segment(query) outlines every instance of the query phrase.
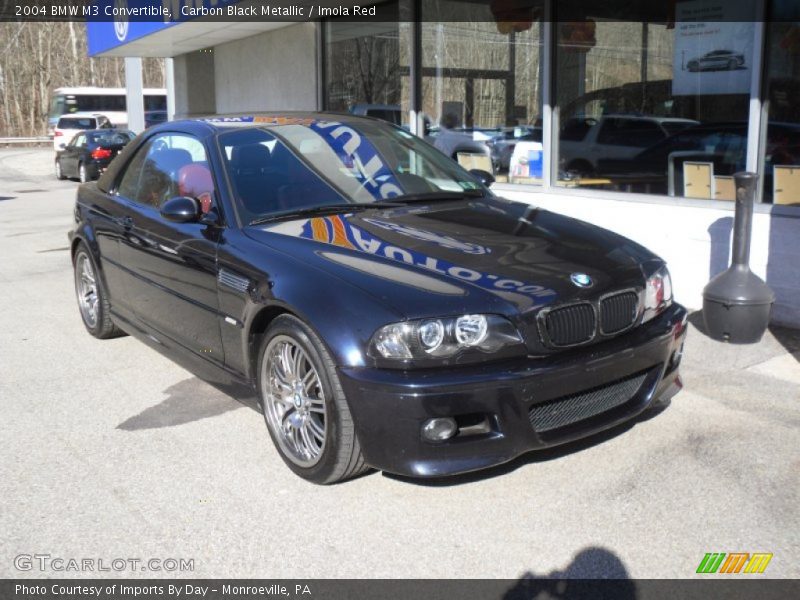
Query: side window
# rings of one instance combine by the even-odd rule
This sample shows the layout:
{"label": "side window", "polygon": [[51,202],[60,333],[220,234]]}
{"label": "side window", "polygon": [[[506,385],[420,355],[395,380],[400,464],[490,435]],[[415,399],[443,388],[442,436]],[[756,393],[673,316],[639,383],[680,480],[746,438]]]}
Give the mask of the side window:
{"label": "side window", "polygon": [[633,147],[648,147],[667,136],[655,122],[645,119],[634,119],[616,118],[605,120],[598,135],[597,142],[603,144]]}
{"label": "side window", "polygon": [[139,203],[159,208],[164,201],[177,196],[189,196],[199,200],[202,212],[208,212],[213,205],[214,191],[213,180],[207,163],[205,149],[200,141],[188,135],[166,133],[155,136],[139,149],[124,173],[118,189],[119,194]]}
{"label": "side window", "polygon": [[630,136],[636,140],[635,145],[639,147],[648,147],[664,139],[668,135],[655,122],[643,120],[637,124],[635,135]]}
{"label": "side window", "polygon": [[136,200],[139,181],[142,174],[142,168],[150,143],[148,142],[139,149],[127,165],[117,189],[117,194],[124,197],[132,200]]}
{"label": "side window", "polygon": [[561,131],[560,138],[563,141],[583,141],[595,121],[592,119],[576,118],[572,118],[566,121]]}
{"label": "side window", "polygon": [[85,134],[77,134],[73,139],[71,143],[72,146],[79,147],[84,147],[86,144],[86,138]]}
{"label": "side window", "polygon": [[598,144],[619,144],[618,130],[620,126],[619,119],[607,118],[602,122],[600,131],[598,132],[596,140]]}

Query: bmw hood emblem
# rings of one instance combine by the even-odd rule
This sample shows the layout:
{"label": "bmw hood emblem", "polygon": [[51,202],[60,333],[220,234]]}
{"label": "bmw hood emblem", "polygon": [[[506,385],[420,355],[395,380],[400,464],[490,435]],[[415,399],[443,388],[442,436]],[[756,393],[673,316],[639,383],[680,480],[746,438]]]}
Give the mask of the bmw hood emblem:
{"label": "bmw hood emblem", "polygon": [[579,273],[573,273],[570,275],[570,279],[574,285],[578,286],[576,287],[586,288],[590,287],[593,283],[592,279],[588,274],[577,272]]}

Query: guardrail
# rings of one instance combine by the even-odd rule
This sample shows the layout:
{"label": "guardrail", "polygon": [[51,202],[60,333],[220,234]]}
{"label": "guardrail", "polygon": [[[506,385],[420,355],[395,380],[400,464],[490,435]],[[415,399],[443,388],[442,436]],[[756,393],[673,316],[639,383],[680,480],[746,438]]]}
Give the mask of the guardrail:
{"label": "guardrail", "polygon": [[0,147],[16,145],[29,145],[52,144],[52,138],[45,136],[38,136],[36,137],[0,137]]}

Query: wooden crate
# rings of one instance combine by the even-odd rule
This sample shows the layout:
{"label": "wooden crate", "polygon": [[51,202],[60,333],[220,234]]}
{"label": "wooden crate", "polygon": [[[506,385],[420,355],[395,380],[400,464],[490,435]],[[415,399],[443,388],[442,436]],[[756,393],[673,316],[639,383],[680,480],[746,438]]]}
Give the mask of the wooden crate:
{"label": "wooden crate", "polygon": [[773,173],[773,203],[785,205],[800,205],[800,166],[796,165],[775,165]]}
{"label": "wooden crate", "polygon": [[687,161],[683,163],[684,197],[689,198],[710,199],[714,199],[713,180],[713,163],[707,162],[701,162]]}

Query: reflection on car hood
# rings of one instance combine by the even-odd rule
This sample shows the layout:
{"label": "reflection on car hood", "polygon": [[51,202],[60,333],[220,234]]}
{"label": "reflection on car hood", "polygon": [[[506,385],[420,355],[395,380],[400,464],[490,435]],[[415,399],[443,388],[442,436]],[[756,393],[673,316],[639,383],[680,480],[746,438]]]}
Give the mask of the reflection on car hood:
{"label": "reflection on car hood", "polygon": [[[423,312],[437,301],[452,305],[456,297],[461,310],[496,310],[500,312],[527,312],[553,303],[598,296],[608,291],[643,285],[641,262],[658,259],[638,244],[598,227],[524,204],[493,198],[485,198],[377,210],[283,222],[248,228],[249,236],[282,250],[307,263],[316,263],[393,304],[410,317],[415,316],[415,299],[425,296]],[[572,282],[571,275],[582,272],[591,278],[593,285],[582,289]]]}

